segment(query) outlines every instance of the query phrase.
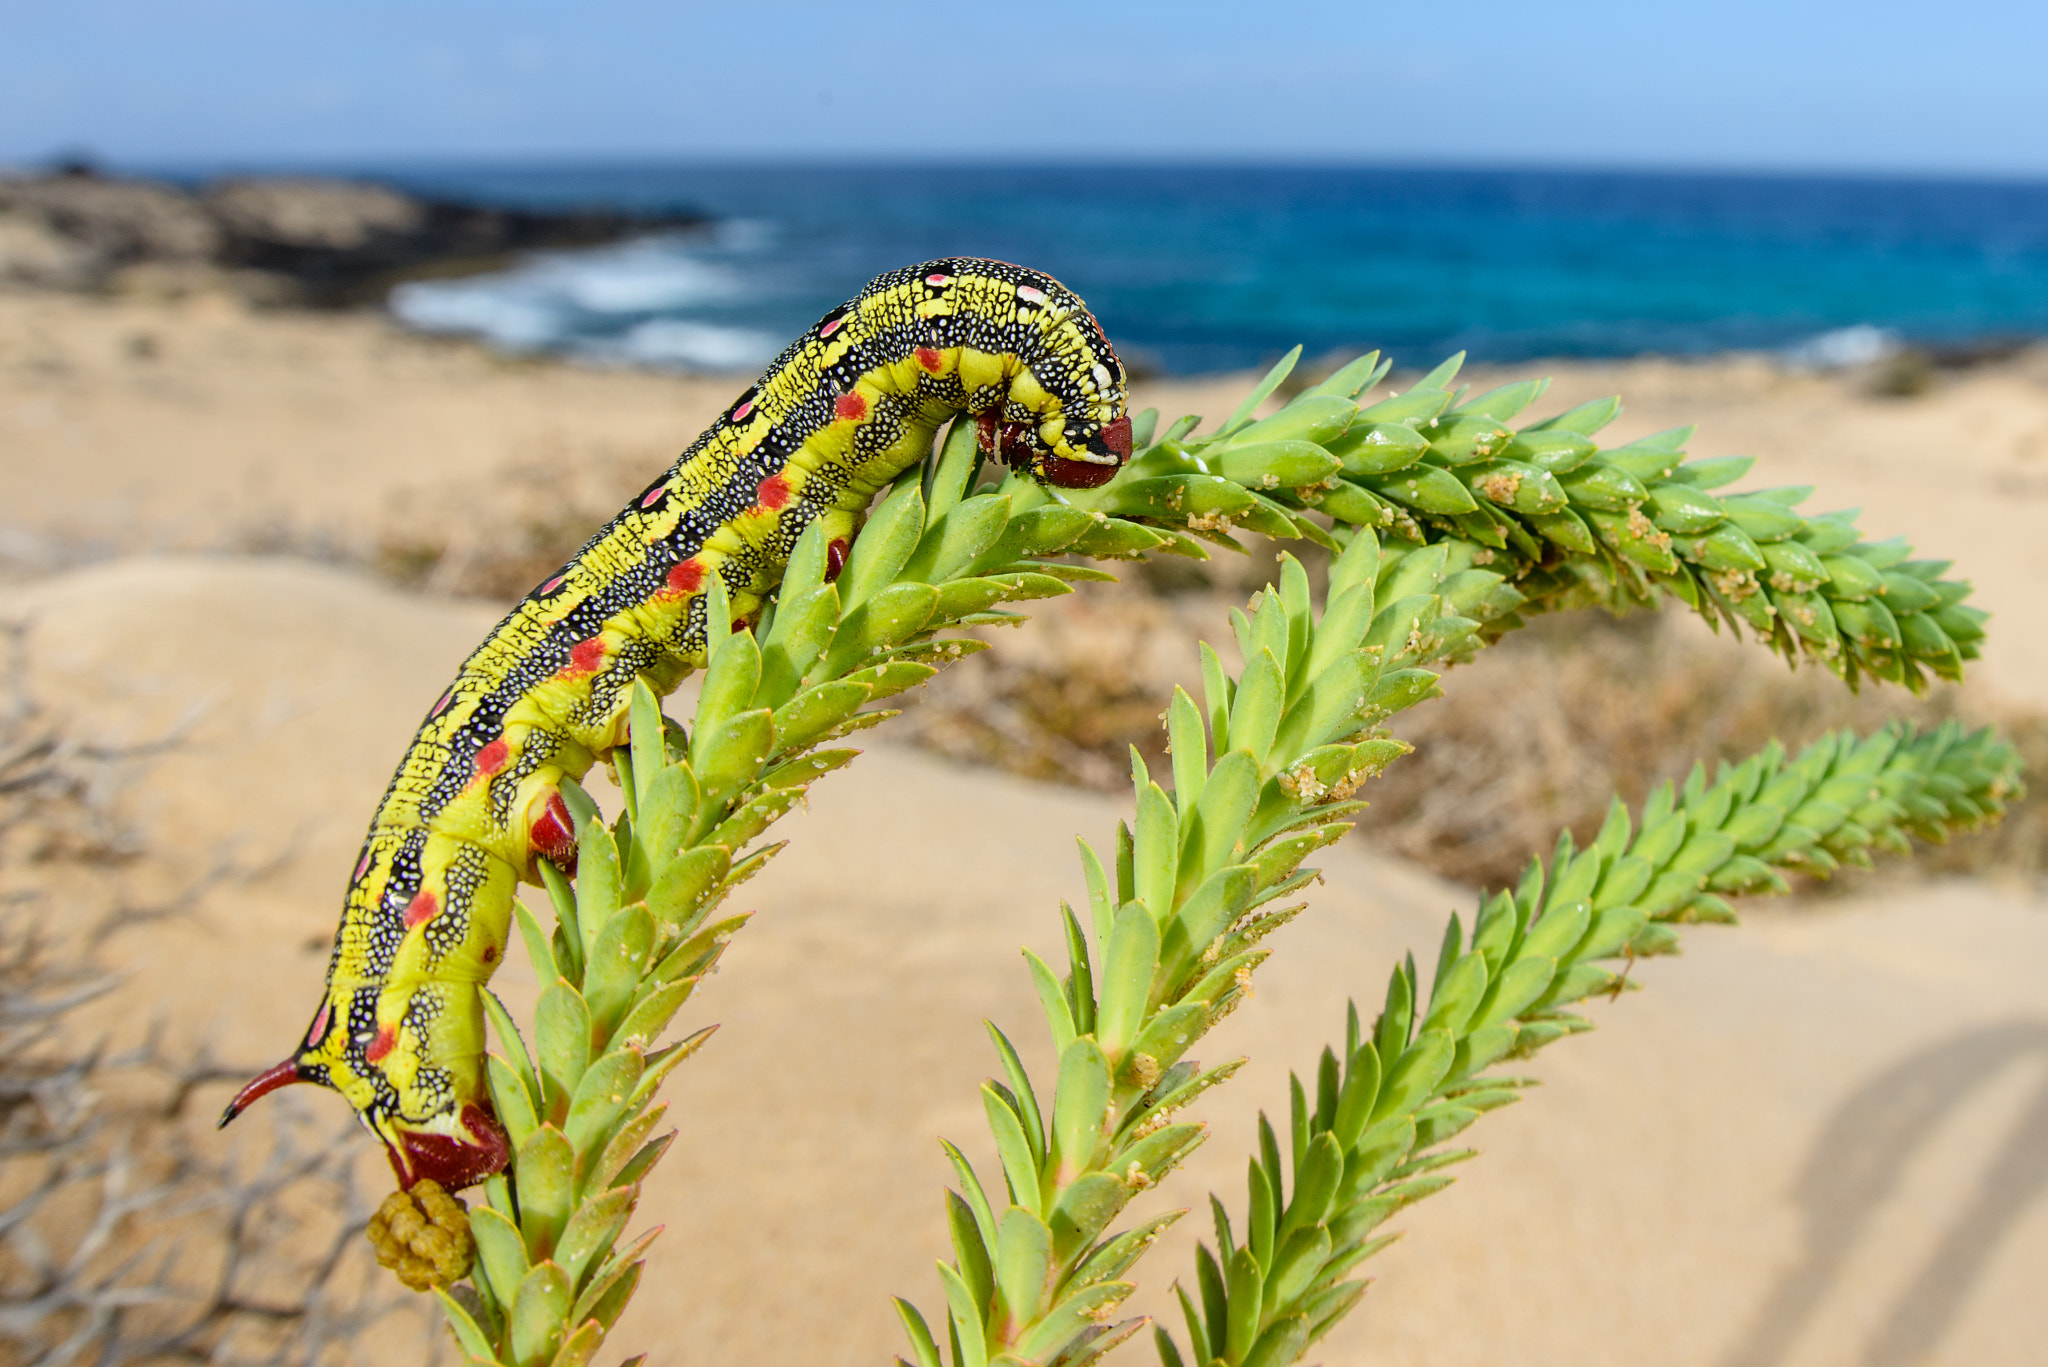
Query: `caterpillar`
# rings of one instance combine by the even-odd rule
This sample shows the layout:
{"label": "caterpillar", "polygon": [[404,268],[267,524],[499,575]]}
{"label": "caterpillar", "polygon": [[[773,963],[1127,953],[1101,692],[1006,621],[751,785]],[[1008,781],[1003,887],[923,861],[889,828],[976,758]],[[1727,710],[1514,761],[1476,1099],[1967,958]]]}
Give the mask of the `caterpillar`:
{"label": "caterpillar", "polygon": [[738,630],[752,627],[808,524],[823,522],[835,577],[874,495],[927,455],[942,423],[970,415],[984,453],[1057,488],[1102,485],[1131,454],[1124,371],[1096,320],[1077,296],[1047,275],[1005,263],[956,257],[884,273],[794,341],[667,470],[499,623],[428,712],[379,804],[350,879],[319,1006],[297,1048],[242,1089],[219,1120],[223,1127],[262,1095],[302,1081],[338,1090],[385,1148],[402,1188],[428,1177],[455,1191],[506,1167],[509,1143],[484,1090],[482,992],[506,950],[517,883],[539,881],[537,860],[572,861],[575,827],[559,789],[625,741],[627,703],[636,678],[665,694],[705,661],[709,577],[721,579]]}

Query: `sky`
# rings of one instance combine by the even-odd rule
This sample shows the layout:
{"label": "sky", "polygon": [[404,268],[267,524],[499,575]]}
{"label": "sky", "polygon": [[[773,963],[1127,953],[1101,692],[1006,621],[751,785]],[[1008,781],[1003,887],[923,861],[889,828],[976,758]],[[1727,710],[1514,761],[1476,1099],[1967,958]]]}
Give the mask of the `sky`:
{"label": "sky", "polygon": [[117,166],[316,166],[445,159],[1273,160],[1803,170],[2048,177],[2048,5],[2039,0],[1723,0],[1710,4],[1607,0],[1398,5],[1270,0],[1022,0],[1018,3],[786,0],[709,4],[631,0],[0,0],[0,163],[26,164],[75,150]]}

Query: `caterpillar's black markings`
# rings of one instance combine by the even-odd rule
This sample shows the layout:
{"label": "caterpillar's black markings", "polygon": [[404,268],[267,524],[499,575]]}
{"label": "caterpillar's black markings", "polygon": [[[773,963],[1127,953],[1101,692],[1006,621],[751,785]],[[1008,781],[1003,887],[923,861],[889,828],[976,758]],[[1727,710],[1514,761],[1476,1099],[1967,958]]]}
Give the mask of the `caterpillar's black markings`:
{"label": "caterpillar's black markings", "polygon": [[880,276],[791,345],[673,465],[499,624],[429,711],[377,811],[353,874],[320,1005],[298,1049],[242,1089],[220,1123],[276,1087],[305,1080],[340,1090],[386,1147],[403,1186],[428,1176],[455,1190],[503,1168],[509,1153],[484,1087],[482,989],[506,948],[515,884],[535,879],[538,856],[564,863],[574,854],[573,825],[557,786],[624,741],[626,702],[636,677],[665,692],[704,660],[707,578],[719,575],[739,625],[750,623],[778,582],[798,535],[814,520],[825,524],[834,574],[873,495],[926,455],[939,426],[956,415],[973,414],[985,450],[1057,487],[1092,487],[1107,481],[1131,452],[1123,369],[1083,301],[1045,274],[993,261],[948,258]]}

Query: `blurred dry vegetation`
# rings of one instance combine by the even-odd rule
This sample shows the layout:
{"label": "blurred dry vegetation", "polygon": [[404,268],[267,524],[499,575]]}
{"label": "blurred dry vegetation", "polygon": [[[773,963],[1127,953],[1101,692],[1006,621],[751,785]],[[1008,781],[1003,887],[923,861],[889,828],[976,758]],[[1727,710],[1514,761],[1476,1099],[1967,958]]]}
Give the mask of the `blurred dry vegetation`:
{"label": "blurred dry vegetation", "polygon": [[637,449],[579,442],[564,436],[516,455],[483,490],[467,482],[450,483],[410,496],[386,517],[371,552],[373,569],[401,587],[513,603],[561,566],[674,456]]}
{"label": "blurred dry vegetation", "polygon": [[[2048,765],[2048,717],[1985,714],[1967,690],[1946,688],[1919,700],[1882,687],[1855,694],[1822,669],[1791,670],[1756,644],[1714,635],[1693,615],[1674,608],[1619,618],[1589,611],[1536,619],[1445,677],[1442,696],[1403,715],[1392,730],[1417,748],[1361,793],[1373,804],[1360,818],[1362,838],[1467,885],[1512,886],[1532,854],[1547,853],[1562,827],[1584,842],[1597,830],[1613,793],[1637,805],[1657,782],[1682,780],[1694,762],[1737,761],[1777,737],[1793,748],[1834,727],[1873,729],[1896,717],[1928,724],[1950,716],[2001,723],[2036,773]],[[1263,578],[1272,556],[1263,549],[1242,561],[1140,569],[1122,587],[1099,586],[1044,606],[1028,629],[928,684],[896,729],[932,750],[1027,775],[1112,791],[1123,789],[1130,746],[1153,762],[1164,753],[1163,704],[1173,683],[1193,687],[1196,631],[1231,656],[1227,611]],[[1996,827],[1924,857],[1922,869],[2038,877],[2048,870],[2048,804],[2036,788]],[[1189,584],[1206,569],[1229,587]]]}
{"label": "blurred dry vegetation", "polygon": [[[64,737],[19,689],[21,637],[11,631],[0,640],[0,909],[0,1364],[343,1364],[384,1360],[395,1346],[407,1362],[432,1362],[440,1349],[427,1320],[378,1273],[359,1234],[369,1209],[354,1172],[362,1147],[327,1117],[315,1129],[306,1108],[282,1104],[268,1123],[223,1143],[212,1134],[210,1110],[222,1081],[244,1075],[188,1048],[172,1048],[154,1030],[116,1049],[100,1025],[128,987],[99,964],[109,942],[149,920],[189,914],[206,885],[154,904],[135,900],[127,874],[148,856],[117,812],[121,776],[155,749],[101,752]],[[147,1019],[147,1002],[117,1013]]]}

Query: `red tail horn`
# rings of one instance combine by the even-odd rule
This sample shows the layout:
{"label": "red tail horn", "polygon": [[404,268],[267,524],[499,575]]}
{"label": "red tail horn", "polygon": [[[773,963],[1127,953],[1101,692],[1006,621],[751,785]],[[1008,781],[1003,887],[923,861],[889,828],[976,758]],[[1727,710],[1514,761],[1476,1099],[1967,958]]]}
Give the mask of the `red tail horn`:
{"label": "red tail horn", "polygon": [[288,1058],[261,1073],[244,1087],[228,1105],[218,1123],[218,1127],[224,1127],[255,1101],[275,1090],[305,1080],[299,1068],[296,1058]]}

